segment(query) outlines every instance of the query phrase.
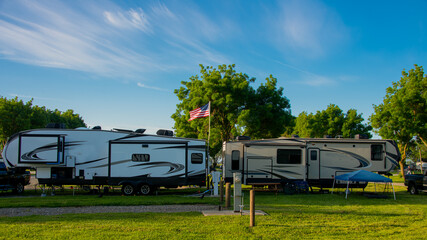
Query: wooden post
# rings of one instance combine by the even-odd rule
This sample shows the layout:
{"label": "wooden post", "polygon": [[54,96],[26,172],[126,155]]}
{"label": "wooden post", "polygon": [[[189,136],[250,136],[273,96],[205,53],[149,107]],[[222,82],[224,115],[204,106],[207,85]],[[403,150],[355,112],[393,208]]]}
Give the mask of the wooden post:
{"label": "wooden post", "polygon": [[221,185],[219,185],[220,197],[220,202],[222,203],[224,200],[224,196],[223,189],[224,191],[223,187],[224,189],[223,184],[223,180],[221,180],[219,184]]}
{"label": "wooden post", "polygon": [[226,183],[226,187],[225,192],[226,190],[225,201],[225,208],[227,208],[227,210],[230,206],[230,183]]}
{"label": "wooden post", "polygon": [[253,189],[251,190],[250,191],[250,227],[254,227],[255,225],[255,193]]}

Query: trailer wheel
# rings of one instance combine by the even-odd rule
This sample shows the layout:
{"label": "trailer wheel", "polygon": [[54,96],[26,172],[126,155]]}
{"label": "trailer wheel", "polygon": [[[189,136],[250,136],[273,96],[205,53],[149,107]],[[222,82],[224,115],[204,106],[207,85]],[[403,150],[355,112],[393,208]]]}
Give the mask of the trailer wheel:
{"label": "trailer wheel", "polygon": [[411,183],[408,188],[411,195],[418,194],[418,189],[417,189],[415,184],[413,183]]}
{"label": "trailer wheel", "polygon": [[127,196],[133,195],[135,192],[135,187],[131,184],[124,184],[122,187],[122,193]]}
{"label": "trailer wheel", "polygon": [[150,185],[146,184],[142,184],[140,188],[140,193],[143,195],[147,195],[151,193],[152,191],[152,187],[151,189]]}
{"label": "trailer wheel", "polygon": [[16,183],[15,188],[13,191],[15,193],[20,194],[24,192],[24,186],[21,182],[17,182],[19,183]]}

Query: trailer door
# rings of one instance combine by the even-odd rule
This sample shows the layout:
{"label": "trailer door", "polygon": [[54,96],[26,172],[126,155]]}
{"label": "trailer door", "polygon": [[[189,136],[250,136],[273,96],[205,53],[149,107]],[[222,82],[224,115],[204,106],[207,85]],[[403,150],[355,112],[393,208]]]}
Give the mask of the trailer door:
{"label": "trailer door", "polygon": [[239,142],[228,142],[224,144],[224,148],[223,150],[225,154],[224,155],[223,176],[225,181],[228,182],[233,182],[233,173],[236,172],[241,172],[243,167],[243,149],[244,151],[243,145]]}
{"label": "trailer door", "polygon": [[319,179],[320,175],[320,153],[319,149],[314,149],[310,148],[312,149],[308,149],[308,179]]}
{"label": "trailer door", "polygon": [[201,178],[204,182],[206,179],[206,168],[207,164],[206,147],[205,145],[192,145],[187,147],[188,151],[187,175],[187,177],[194,178]]}

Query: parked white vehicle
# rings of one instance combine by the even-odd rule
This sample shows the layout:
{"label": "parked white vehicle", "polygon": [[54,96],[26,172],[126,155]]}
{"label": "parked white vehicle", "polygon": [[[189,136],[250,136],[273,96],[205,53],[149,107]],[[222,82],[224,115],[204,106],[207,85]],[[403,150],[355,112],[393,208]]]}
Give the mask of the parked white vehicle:
{"label": "parked white vehicle", "polygon": [[[277,138],[279,139],[256,140],[247,140],[228,142],[224,142],[223,147],[223,171],[225,182],[231,182],[232,178],[233,172],[241,172],[243,177],[243,183],[248,185],[255,184],[261,184],[284,183],[296,181],[306,181],[310,186],[327,187],[332,187],[335,176],[362,169],[373,172],[386,173],[390,171],[396,167],[400,159],[400,154],[395,142],[391,140],[351,139],[341,139],[321,138],[317,139],[303,138]],[[360,183],[354,183],[353,186],[357,186]]]}
{"label": "parked white vehicle", "polygon": [[8,167],[23,168],[32,168],[36,170],[36,177],[40,184],[53,185],[120,185],[124,194],[131,195],[137,193],[148,194],[159,186],[174,187],[184,185],[205,185],[207,170],[207,148],[204,140],[177,138],[172,136],[171,131],[159,131],[160,135],[149,135],[140,130],[135,132],[126,130],[115,130],[109,131],[89,129],[51,129],[48,128],[24,131],[14,135],[10,138],[4,148],[3,154],[4,160]]}

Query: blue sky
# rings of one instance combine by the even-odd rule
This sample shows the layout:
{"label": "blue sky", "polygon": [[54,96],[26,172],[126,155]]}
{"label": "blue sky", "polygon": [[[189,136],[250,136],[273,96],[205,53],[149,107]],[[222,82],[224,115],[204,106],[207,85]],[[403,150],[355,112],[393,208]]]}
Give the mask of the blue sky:
{"label": "blue sky", "polygon": [[290,99],[292,114],[296,116],[303,111],[312,112],[325,109],[332,102],[345,111],[353,107],[367,119],[373,112],[372,104],[380,104],[385,94],[385,89],[400,78],[403,69],[409,70],[416,64],[424,66],[427,60],[427,1],[244,1],[42,1],[0,0],[0,95],[9,98],[17,96],[25,101],[34,98],[34,104],[64,111],[71,108],[80,114],[89,126],[101,125],[103,129],[120,128],[130,129],[145,128],[152,133],[161,128],[172,129],[174,123],[170,117],[175,111],[178,100],[173,91],[181,86],[181,81],[199,73],[199,64],[214,66],[222,64],[236,64],[237,70],[257,79],[254,88],[271,74],[278,79],[278,85],[283,87],[285,96]]}

